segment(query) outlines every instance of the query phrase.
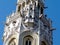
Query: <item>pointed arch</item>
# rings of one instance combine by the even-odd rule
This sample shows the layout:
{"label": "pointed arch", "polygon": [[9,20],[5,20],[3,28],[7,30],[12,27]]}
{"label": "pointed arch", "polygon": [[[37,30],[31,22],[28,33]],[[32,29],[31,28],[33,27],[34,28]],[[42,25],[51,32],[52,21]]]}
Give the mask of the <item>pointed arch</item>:
{"label": "pointed arch", "polygon": [[24,45],[32,45],[33,39],[34,38],[30,35],[28,35],[24,37],[23,40]]}
{"label": "pointed arch", "polygon": [[[38,45],[39,44],[39,40],[38,42],[39,38],[37,34],[32,32],[32,31],[27,30],[27,31],[22,32],[19,37],[19,44],[22,45],[27,45],[27,44],[30,45]],[[28,43],[29,43],[30,44],[28,44]]]}
{"label": "pointed arch", "polygon": [[16,45],[15,38],[13,38],[9,41],[8,45]]}

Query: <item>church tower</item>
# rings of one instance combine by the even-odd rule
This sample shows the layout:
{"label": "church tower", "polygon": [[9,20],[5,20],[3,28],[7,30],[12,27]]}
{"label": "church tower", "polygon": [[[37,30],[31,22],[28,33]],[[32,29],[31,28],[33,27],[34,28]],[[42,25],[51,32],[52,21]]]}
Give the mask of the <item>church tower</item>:
{"label": "church tower", "polygon": [[52,32],[53,28],[52,30],[52,23],[51,25],[52,21],[49,19],[48,19],[44,13],[45,5],[44,4],[44,0],[17,0],[16,12],[14,12],[9,16],[6,18],[6,24],[5,25],[3,37],[4,45],[52,45],[53,44],[52,40],[53,42]]}

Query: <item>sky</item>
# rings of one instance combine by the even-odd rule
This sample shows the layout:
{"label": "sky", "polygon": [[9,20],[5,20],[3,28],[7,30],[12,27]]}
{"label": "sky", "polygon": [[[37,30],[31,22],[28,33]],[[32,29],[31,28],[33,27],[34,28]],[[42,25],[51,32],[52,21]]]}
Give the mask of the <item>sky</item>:
{"label": "sky", "polygon": [[[59,3],[60,5],[60,0],[45,0],[45,6],[49,8],[45,9],[45,14],[47,14],[47,16],[49,19],[50,17],[52,21],[52,25],[54,29],[55,28],[57,29],[53,31],[53,45],[60,45],[60,29],[59,31],[60,27],[60,7]],[[3,45],[3,41],[2,38],[4,30],[5,20],[6,22],[6,17],[16,10],[16,6],[17,2],[16,4],[17,0],[0,0],[0,45]]]}

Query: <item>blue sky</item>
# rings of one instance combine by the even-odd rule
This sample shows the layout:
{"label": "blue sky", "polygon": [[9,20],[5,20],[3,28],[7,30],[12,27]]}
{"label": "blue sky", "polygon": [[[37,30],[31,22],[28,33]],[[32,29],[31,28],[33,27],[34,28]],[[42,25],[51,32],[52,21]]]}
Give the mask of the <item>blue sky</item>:
{"label": "blue sky", "polygon": [[[45,9],[45,15],[46,13],[48,17],[52,19],[53,23],[52,23],[54,28],[55,28],[57,29],[53,31],[53,45],[60,45],[60,29],[59,31],[60,27],[60,4],[59,6],[60,2],[59,0],[46,0],[45,3],[45,5],[49,8]],[[3,45],[2,37],[4,29],[4,25],[6,18],[6,16],[10,15],[14,10],[15,12],[16,6],[16,1],[18,0],[0,0],[0,45]]]}

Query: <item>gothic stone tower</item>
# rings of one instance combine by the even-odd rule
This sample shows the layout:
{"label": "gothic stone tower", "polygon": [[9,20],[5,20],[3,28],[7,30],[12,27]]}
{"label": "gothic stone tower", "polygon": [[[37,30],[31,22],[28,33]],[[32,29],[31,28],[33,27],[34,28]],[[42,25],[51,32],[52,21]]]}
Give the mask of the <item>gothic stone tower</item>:
{"label": "gothic stone tower", "polygon": [[9,16],[7,17],[4,31],[3,37],[4,45],[52,45],[53,44],[52,39],[52,31],[51,20],[49,19],[47,19],[46,15],[44,13],[44,0],[17,0],[16,12],[14,12]]}

